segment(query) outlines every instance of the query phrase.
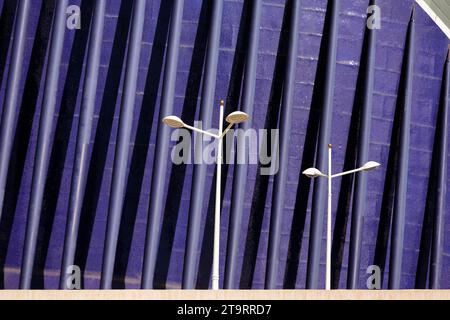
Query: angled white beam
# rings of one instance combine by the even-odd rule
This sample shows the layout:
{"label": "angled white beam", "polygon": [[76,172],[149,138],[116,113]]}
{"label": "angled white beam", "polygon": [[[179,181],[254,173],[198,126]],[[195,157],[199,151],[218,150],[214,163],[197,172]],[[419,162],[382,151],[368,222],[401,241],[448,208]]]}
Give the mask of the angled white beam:
{"label": "angled white beam", "polygon": [[450,2],[443,0],[415,0],[419,5],[432,19],[447,36],[450,40]]}

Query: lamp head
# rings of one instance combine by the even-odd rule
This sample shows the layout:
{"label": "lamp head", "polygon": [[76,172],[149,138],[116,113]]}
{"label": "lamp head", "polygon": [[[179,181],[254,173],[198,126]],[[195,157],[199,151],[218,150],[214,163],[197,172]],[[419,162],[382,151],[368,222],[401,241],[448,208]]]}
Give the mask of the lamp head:
{"label": "lamp head", "polygon": [[167,116],[162,119],[163,123],[173,128],[179,128],[184,127],[184,123],[179,117],[171,115],[172,116]]}
{"label": "lamp head", "polygon": [[370,161],[366,163],[362,166],[363,171],[369,171],[375,169],[381,165],[380,163],[374,161]]}
{"label": "lamp head", "polygon": [[249,119],[249,115],[243,112],[239,111],[234,111],[236,112],[233,112],[226,117],[226,121],[231,124],[238,124],[246,121]]}
{"label": "lamp head", "polygon": [[320,176],[326,176],[321,171],[315,168],[310,168],[303,171],[303,174],[310,178],[316,178]]}

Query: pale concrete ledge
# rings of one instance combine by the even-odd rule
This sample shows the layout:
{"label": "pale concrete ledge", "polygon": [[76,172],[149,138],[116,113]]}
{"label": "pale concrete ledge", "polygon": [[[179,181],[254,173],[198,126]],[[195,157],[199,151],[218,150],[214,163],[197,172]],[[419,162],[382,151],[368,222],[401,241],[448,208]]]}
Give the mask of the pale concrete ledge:
{"label": "pale concrete ledge", "polygon": [[0,290],[0,299],[5,300],[66,300],[153,300],[267,300],[349,300],[450,300],[450,290],[435,291],[433,290],[381,290],[377,291],[361,290],[335,290],[328,292],[320,290],[222,290],[217,292],[202,290],[85,290],[71,291],[49,290]]}

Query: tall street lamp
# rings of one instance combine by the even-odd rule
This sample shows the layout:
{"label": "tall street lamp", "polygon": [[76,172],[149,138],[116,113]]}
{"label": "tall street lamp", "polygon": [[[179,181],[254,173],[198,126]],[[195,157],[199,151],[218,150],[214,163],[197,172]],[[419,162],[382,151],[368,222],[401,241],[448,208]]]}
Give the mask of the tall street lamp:
{"label": "tall street lamp", "polygon": [[303,171],[303,174],[310,178],[324,177],[328,179],[328,195],[327,218],[327,234],[326,241],[327,239],[326,254],[326,290],[331,290],[331,226],[332,222],[331,218],[332,198],[332,192],[331,183],[333,178],[340,177],[345,175],[359,172],[364,171],[369,171],[374,169],[380,166],[380,164],[376,162],[372,161],[365,163],[362,167],[355,169],[336,174],[332,174],[332,146],[330,143],[328,146],[328,174],[322,173],[319,169],[315,168],[310,168]]}
{"label": "tall street lamp", "polygon": [[214,240],[213,259],[212,290],[219,290],[219,276],[220,238],[220,208],[221,186],[221,167],[223,158],[222,153],[222,145],[223,139],[228,131],[230,130],[233,125],[247,121],[249,117],[246,113],[239,111],[233,112],[226,117],[228,124],[227,128],[223,131],[224,102],[222,99],[220,103],[219,124],[218,135],[213,134],[195,127],[185,124],[179,117],[171,115],[163,118],[163,122],[167,125],[173,128],[184,128],[203,134],[210,136],[218,140],[218,149],[216,157],[217,168],[216,181],[215,209],[214,228]]}

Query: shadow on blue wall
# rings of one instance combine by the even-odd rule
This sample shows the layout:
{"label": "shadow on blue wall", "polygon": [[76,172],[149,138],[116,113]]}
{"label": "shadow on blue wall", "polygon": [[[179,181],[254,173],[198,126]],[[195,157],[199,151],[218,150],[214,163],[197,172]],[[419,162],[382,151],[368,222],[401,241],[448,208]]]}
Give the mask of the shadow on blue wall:
{"label": "shadow on blue wall", "polygon": [[[170,14],[173,6],[171,1],[168,5],[161,6],[159,11],[155,34],[145,87],[141,110],[137,126],[137,132],[134,144],[125,196],[122,220],[120,227],[119,234],[113,284],[113,288],[124,288],[126,274],[135,224],[141,190],[149,147],[150,137],[152,130],[152,121],[155,111],[158,92],[163,66],[165,51],[165,46],[169,29]],[[174,195],[181,197],[181,193]]]}
{"label": "shadow on blue wall", "polygon": [[373,260],[373,264],[379,266],[381,270],[381,280],[382,288],[385,278],[386,262],[393,215],[395,187],[398,168],[399,157],[398,153],[400,140],[402,119],[405,107],[405,93],[407,81],[406,76],[406,71],[408,62],[407,59],[408,50],[414,50],[414,48],[408,48],[408,36],[410,29],[409,27],[406,36],[402,67],[399,82],[397,99],[393,124],[391,134],[391,139],[389,147],[389,153],[385,178],[381,208],[380,213],[380,221],[378,227],[375,252]]}
{"label": "shadow on blue wall", "polygon": [[[2,244],[0,247],[0,287],[4,288],[4,270],[8,246],[10,241],[14,216],[18,202],[19,193],[24,172],[25,162],[31,136],[31,131],[41,85],[41,81],[44,67],[52,20],[52,16],[55,5],[54,1],[43,1],[41,8],[35,38],[31,54],[30,63],[27,74],[23,98],[19,111],[18,120],[16,130],[8,172],[5,197],[5,203],[2,216],[0,223],[0,235]],[[10,1],[5,1],[8,6],[3,9],[8,11]]]}
{"label": "shadow on blue wall", "polygon": [[119,12],[112,50],[110,63],[108,68],[99,116],[88,174],[86,191],[80,221],[80,227],[76,253],[75,262],[83,272],[86,267],[88,254],[99,196],[102,182],[112,127],[112,123],[117,99],[121,76],[121,72],[125,56],[130,23],[131,19],[132,1],[122,1]]}
{"label": "shadow on blue wall", "polygon": [[[67,152],[69,145],[69,140],[77,101],[78,93],[80,89],[83,66],[90,28],[83,28],[76,30],[68,67],[61,103],[49,165],[50,169],[46,181],[43,203],[43,212],[39,227],[36,257],[32,282],[32,288],[44,288],[44,273],[50,241],[62,179]],[[81,12],[90,12],[81,16],[81,25],[85,26],[89,26],[91,21],[93,8],[93,2],[89,0],[83,0],[80,7]]]}

